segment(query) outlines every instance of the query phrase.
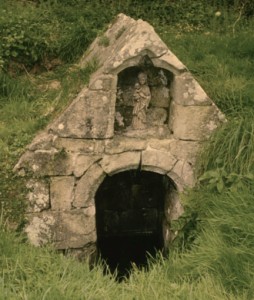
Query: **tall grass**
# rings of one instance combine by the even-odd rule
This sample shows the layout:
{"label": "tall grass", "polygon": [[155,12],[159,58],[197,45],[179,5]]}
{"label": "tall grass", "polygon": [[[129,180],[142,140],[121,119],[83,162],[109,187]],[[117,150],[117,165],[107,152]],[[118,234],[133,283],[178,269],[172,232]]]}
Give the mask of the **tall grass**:
{"label": "tall grass", "polygon": [[[169,27],[162,27],[161,34],[166,43],[176,52],[178,56],[186,65],[193,74],[204,89],[213,100],[226,115],[244,115],[246,111],[252,110],[254,102],[254,94],[253,55],[253,32],[248,31],[248,27],[234,36],[230,31],[222,35],[208,30],[201,33],[179,33]],[[250,41],[247,47],[247,41]]]}
{"label": "tall grass", "polygon": [[233,117],[229,118],[228,122],[219,130],[214,135],[209,143],[207,152],[203,159],[204,168],[206,169],[223,168],[228,173],[244,174],[253,173],[254,169],[254,134],[253,111],[245,111],[242,116],[240,113]]}
{"label": "tall grass", "polygon": [[[71,258],[67,258],[49,248],[36,249],[29,245],[25,241],[11,233],[1,230],[0,246],[5,255],[1,255],[0,262],[1,271],[0,299],[113,299],[214,299],[253,299],[253,255],[246,245],[241,245],[238,250],[236,245],[231,247],[227,235],[219,227],[215,220],[211,218],[211,221],[203,232],[199,243],[192,251],[181,256],[175,254],[166,260],[161,257],[151,260],[149,271],[134,269],[128,280],[117,283],[112,275],[103,273],[102,265],[98,265],[91,269],[88,262],[81,263]],[[211,226],[215,224],[216,229],[212,231]],[[237,235],[232,233],[230,238],[232,238]]]}
{"label": "tall grass", "polygon": [[[253,286],[254,274],[252,270],[253,266],[253,230],[251,222],[253,215],[253,201],[252,190],[245,189],[245,191],[237,192],[226,192],[220,195],[212,195],[206,191],[201,199],[199,199],[199,204],[201,205],[204,222],[202,231],[194,247],[190,253],[183,255],[182,260],[177,261],[178,272],[182,274],[186,273],[194,277],[199,276],[199,272],[203,273],[206,269],[214,277],[219,280],[225,289],[236,294],[245,293],[252,300],[254,291]],[[179,265],[179,261],[182,265],[183,269]]]}

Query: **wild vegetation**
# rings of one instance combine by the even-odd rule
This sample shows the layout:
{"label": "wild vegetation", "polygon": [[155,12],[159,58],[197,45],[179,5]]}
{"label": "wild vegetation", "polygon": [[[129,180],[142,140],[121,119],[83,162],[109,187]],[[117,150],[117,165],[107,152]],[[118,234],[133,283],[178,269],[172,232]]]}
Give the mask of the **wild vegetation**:
{"label": "wild vegetation", "polygon": [[[254,38],[253,27],[254,3],[250,0],[180,0],[176,1],[100,0],[39,0],[35,1],[1,0],[0,5],[0,68],[0,212],[0,299],[189,299],[254,299],[254,293],[254,204],[254,125],[253,120],[254,108]],[[103,275],[102,266],[97,264],[91,271],[87,262],[81,263],[56,253],[50,247],[36,249],[28,244],[20,231],[24,223],[25,197],[24,178],[17,177],[12,170],[19,157],[35,134],[59,113],[88,81],[89,75],[94,68],[93,64],[82,70],[77,65],[79,58],[93,39],[104,31],[105,26],[121,11],[135,18],[142,18],[150,22],[169,47],[191,71],[208,94],[225,114],[228,120],[213,136],[205,147],[199,166],[200,177],[198,187],[182,195],[185,212],[181,219],[171,225],[179,232],[167,259],[160,256],[150,260],[149,270],[133,268],[130,278],[120,283],[115,282],[113,274]]]}

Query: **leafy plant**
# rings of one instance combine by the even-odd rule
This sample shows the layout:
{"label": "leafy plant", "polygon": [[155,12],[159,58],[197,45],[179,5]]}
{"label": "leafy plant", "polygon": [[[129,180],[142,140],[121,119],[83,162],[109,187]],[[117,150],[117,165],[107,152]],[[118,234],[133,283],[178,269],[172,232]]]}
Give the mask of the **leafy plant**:
{"label": "leafy plant", "polygon": [[230,173],[228,174],[224,168],[218,168],[216,169],[207,171],[199,178],[199,182],[207,186],[208,190],[215,191],[221,193],[226,189],[235,190],[239,191],[240,190],[245,188],[247,184],[254,180],[254,176],[252,173],[244,174]]}

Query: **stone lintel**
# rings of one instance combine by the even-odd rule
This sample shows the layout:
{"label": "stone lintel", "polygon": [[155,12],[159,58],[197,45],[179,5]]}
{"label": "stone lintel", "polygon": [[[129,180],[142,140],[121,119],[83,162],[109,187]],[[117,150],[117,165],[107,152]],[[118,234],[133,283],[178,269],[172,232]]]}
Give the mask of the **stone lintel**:
{"label": "stone lintel", "polygon": [[107,73],[118,74],[122,71],[128,68],[136,66],[140,64],[140,62],[145,55],[148,55],[148,51],[146,50],[143,51],[143,52],[138,55],[135,56],[130,59],[124,60],[115,61],[115,57],[110,64],[105,66],[104,68],[104,72]]}
{"label": "stone lintel", "polygon": [[140,152],[137,151],[133,152],[126,152],[118,154],[110,155],[105,155],[101,161],[100,160],[100,164],[102,168],[106,174],[111,175],[124,171],[133,169],[137,169],[140,163]]}
{"label": "stone lintel", "polygon": [[171,146],[171,142],[172,144],[175,140],[171,138],[169,139],[164,139],[152,138],[148,140],[148,147],[152,148],[150,149],[159,150],[165,152],[170,152]]}
{"label": "stone lintel", "polygon": [[142,170],[156,172],[156,173],[165,174],[169,172],[174,166],[176,162],[176,158],[169,153],[168,152],[164,152],[159,150],[150,149],[148,150],[142,151],[142,157],[141,166]]}
{"label": "stone lintel", "polygon": [[132,151],[140,151],[146,149],[147,145],[147,141],[146,139],[136,138],[131,138],[119,136],[113,136],[115,137],[111,140],[109,140],[106,142],[105,151],[106,154],[115,154]]}

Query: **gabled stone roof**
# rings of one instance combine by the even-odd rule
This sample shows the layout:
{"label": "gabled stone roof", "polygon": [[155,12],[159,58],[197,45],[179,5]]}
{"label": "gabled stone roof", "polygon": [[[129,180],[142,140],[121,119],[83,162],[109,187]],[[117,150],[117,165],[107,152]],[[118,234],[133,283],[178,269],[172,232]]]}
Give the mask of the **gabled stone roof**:
{"label": "gabled stone roof", "polygon": [[107,31],[101,36],[96,38],[84,55],[80,63],[81,67],[85,67],[87,63],[94,59],[98,62],[100,67],[98,72],[103,73],[117,74],[124,69],[128,67],[134,66],[139,64],[140,59],[146,55],[150,57],[154,65],[158,67],[165,67],[174,73],[179,73],[187,69],[170,50],[157,34],[152,26],[143,20],[135,20],[123,14],[119,14],[114,22],[109,27]]}

